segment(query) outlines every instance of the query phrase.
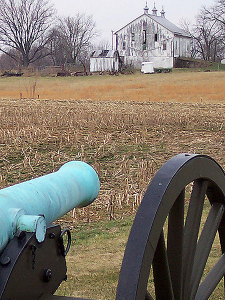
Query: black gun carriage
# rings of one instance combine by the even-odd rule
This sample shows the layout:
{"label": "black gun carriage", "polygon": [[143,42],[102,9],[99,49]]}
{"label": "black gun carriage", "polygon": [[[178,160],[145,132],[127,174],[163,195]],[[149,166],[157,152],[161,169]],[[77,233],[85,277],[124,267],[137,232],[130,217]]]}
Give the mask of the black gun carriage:
{"label": "black gun carriage", "polygon": [[[225,175],[223,170],[217,162],[208,156],[195,154],[179,154],[164,164],[154,177],[147,189],[134,220],[128,240],[123,260],[117,288],[116,300],[199,300],[208,299],[225,275],[225,218],[224,214],[225,202]],[[16,231],[13,237],[2,250],[0,258],[0,294],[2,300],[24,300],[29,299],[54,300],[70,300],[79,298],[53,295],[61,282],[66,279],[66,266],[65,257],[70,247],[71,237],[69,230],[62,231],[59,225],[54,226],[50,225],[47,229],[43,242],[37,241],[37,232],[26,232],[22,230]],[[221,250],[218,254],[218,260],[205,277],[204,271],[213,243],[218,234]],[[151,269],[154,285],[154,291],[147,289]],[[209,209],[206,218],[202,220],[205,202],[208,202]],[[67,246],[63,245],[63,238],[66,234],[67,238]]]}

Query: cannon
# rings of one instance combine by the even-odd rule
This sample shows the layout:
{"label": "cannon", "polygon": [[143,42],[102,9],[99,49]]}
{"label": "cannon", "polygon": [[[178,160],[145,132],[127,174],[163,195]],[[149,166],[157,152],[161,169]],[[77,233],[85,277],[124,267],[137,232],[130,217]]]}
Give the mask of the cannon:
{"label": "cannon", "polygon": [[[70,231],[66,229],[62,231],[59,225],[52,225],[52,223],[75,207],[81,207],[86,206],[92,202],[98,195],[100,184],[98,177],[94,169],[84,162],[76,161],[72,161],[65,164],[56,172],[35,179],[2,189],[0,192],[0,299],[9,300],[33,300],[53,294],[62,281],[66,279],[66,266],[65,257],[69,250],[71,239]],[[67,245],[64,247],[63,237],[67,237]]]}
{"label": "cannon", "polygon": [[[225,175],[223,170],[215,160],[208,156],[195,154],[179,154],[167,162],[157,173],[149,185],[138,210],[131,229],[124,255],[119,278],[116,296],[116,300],[201,300],[208,299],[225,275],[225,218],[224,214],[225,202]],[[9,210],[14,221],[10,223],[13,229],[8,239],[8,244],[4,246],[0,258],[0,287],[1,299],[14,300],[18,299],[65,300],[79,299],[71,297],[54,295],[55,290],[66,277],[66,271],[65,256],[68,252],[71,237],[68,230],[62,231],[59,226],[48,226],[45,234],[39,234],[37,227],[43,228],[42,224],[46,218],[46,212],[35,211],[33,218],[33,223],[28,220],[26,226],[20,226],[31,212],[22,207],[23,213],[19,213]],[[217,263],[211,268],[205,277],[204,270],[211,248],[218,232],[221,249]],[[94,175],[95,187],[91,197],[75,205],[86,205],[95,198],[99,187],[98,181]],[[64,248],[63,237],[66,233],[67,237],[67,244]],[[36,221],[35,215],[42,218]],[[58,180],[64,186],[63,179]],[[57,187],[58,183],[49,189]],[[53,222],[50,217],[47,222]],[[149,288],[152,281],[153,287]]]}

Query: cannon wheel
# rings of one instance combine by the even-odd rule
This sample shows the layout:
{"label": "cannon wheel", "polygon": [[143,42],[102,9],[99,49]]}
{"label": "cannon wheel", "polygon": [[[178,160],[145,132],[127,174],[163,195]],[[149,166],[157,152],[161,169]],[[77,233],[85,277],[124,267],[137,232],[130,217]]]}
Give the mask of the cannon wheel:
{"label": "cannon wheel", "polygon": [[[225,274],[225,219],[224,215],[225,199],[225,175],[223,170],[212,158],[203,155],[185,154],[179,154],[170,160],[158,171],[149,186],[140,205],[132,227],[126,248],[119,278],[116,300],[147,300],[158,299],[163,300],[178,299],[189,300],[193,299],[198,300],[208,299]],[[222,253],[217,263],[208,273],[206,277],[202,278],[206,263],[217,233],[218,231]],[[209,212],[203,226],[201,221],[204,202],[210,203]],[[147,290],[151,266],[153,270],[154,288],[154,293]],[[163,232],[164,222],[168,222],[167,229]],[[192,192],[188,196],[187,189],[192,187]],[[189,203],[187,210],[185,205]]]}

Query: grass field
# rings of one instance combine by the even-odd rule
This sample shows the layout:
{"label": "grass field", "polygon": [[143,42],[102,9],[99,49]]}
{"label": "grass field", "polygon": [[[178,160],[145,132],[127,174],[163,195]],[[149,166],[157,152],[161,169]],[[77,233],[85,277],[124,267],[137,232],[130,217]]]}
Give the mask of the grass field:
{"label": "grass field", "polygon": [[176,70],[169,74],[148,74],[146,75],[138,73],[129,75],[109,76],[104,76],[96,75],[85,77],[68,77],[64,78],[58,77],[40,77],[34,76],[30,77],[8,78],[1,78],[0,83],[0,99],[18,99],[23,98],[67,100],[111,100],[134,101],[175,102],[204,102],[223,103],[225,91],[224,78],[224,72],[182,72]]}
{"label": "grass field", "polygon": [[60,220],[63,226],[71,227],[75,240],[68,258],[68,283],[61,285],[60,294],[91,297],[97,299],[114,299],[119,270],[129,230],[134,216],[145,191],[153,176],[163,163],[173,156],[182,152],[201,153],[211,155],[225,168],[224,148],[225,138],[225,72],[176,72],[171,74],[103,76],[59,78],[42,77],[0,78],[0,188],[57,170],[64,163],[70,160],[83,160],[92,165],[99,174],[101,185],[99,197],[91,206],[84,209],[76,209]]}

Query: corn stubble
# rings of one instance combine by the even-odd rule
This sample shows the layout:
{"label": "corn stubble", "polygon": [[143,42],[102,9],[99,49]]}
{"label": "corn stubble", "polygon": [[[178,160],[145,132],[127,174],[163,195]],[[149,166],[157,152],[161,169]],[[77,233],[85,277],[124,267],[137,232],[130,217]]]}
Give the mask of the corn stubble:
{"label": "corn stubble", "polygon": [[171,157],[181,152],[203,153],[213,156],[221,165],[225,164],[223,152],[224,142],[225,104],[184,103],[172,103],[121,101],[59,100],[21,100],[1,100],[0,105],[0,184],[1,188],[51,172],[55,171],[64,163],[70,160],[82,160],[92,165],[99,175],[101,183],[101,190],[98,198],[90,207],[74,210],[62,219],[62,223],[72,225],[80,221],[89,222],[97,220],[121,218],[135,213],[146,189],[153,176],[162,164]]}
{"label": "corn stubble", "polygon": [[[0,189],[10,185],[55,171],[64,163],[70,160],[82,160],[92,165],[99,175],[101,183],[100,194],[94,203],[88,207],[74,210],[58,221],[64,226],[74,228],[74,242],[67,258],[68,268],[68,282],[63,283],[57,294],[61,295],[87,297],[94,299],[115,299],[119,271],[130,226],[145,191],[152,178],[163,163],[176,154],[183,152],[201,153],[211,155],[225,168],[224,148],[225,136],[225,122],[224,85],[219,83],[224,77],[223,73],[215,74],[210,82],[211,74],[205,74],[173,76],[140,77],[148,83],[139,82],[137,76],[128,76],[119,81],[116,77],[112,85],[105,76],[99,90],[99,80],[86,78],[82,80],[81,95],[78,88],[67,84],[74,79],[61,79],[61,85],[52,85],[55,79],[39,79],[30,82],[25,92],[15,84],[15,99],[0,100]],[[49,99],[57,98],[59,100],[43,100],[44,91],[49,92]],[[220,299],[223,287],[211,299]],[[6,85],[0,89],[0,98],[5,90]],[[215,257],[218,252],[218,242],[215,246]],[[42,80],[45,84],[45,90],[41,87]],[[213,257],[209,264],[215,263]],[[72,95],[72,91],[76,92],[76,97]],[[89,100],[75,100],[84,98]],[[80,233],[85,236],[79,238]],[[210,88],[212,93],[207,94]],[[63,84],[64,80],[67,88]]]}

